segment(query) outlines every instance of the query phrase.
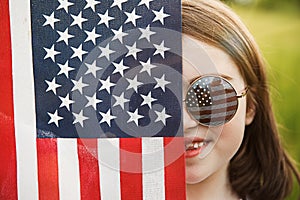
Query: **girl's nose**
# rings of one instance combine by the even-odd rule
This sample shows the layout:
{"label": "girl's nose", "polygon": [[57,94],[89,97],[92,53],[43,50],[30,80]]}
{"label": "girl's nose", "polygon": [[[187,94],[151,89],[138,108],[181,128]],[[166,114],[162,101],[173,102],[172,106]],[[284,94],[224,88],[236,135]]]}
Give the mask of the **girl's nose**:
{"label": "girl's nose", "polygon": [[199,126],[199,123],[189,114],[185,105],[185,102],[183,102],[183,124],[184,132],[189,129]]}

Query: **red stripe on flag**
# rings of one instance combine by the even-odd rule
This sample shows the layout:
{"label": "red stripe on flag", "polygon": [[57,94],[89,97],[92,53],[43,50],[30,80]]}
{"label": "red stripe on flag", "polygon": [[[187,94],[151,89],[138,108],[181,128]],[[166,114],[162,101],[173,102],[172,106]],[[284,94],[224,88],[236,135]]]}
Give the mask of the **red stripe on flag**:
{"label": "red stripe on flag", "polygon": [[142,173],[142,145],[141,138],[121,138],[120,141],[120,174],[121,190],[121,194],[122,200],[143,200]]}
{"label": "red stripe on flag", "polygon": [[9,8],[9,4],[8,0],[1,0],[0,7],[0,25],[1,29],[0,34],[1,41],[0,56],[0,120],[0,131],[1,135],[0,144],[1,149],[0,152],[0,199],[17,199],[17,176],[16,153],[15,141],[14,128],[14,119],[13,100],[12,65],[12,60],[10,29]]}
{"label": "red stripe on flag", "polygon": [[52,139],[40,138],[38,139],[37,140],[37,149],[38,171],[39,193],[39,200],[58,200],[59,198],[59,191],[58,168],[57,145],[57,139]]}
{"label": "red stripe on flag", "polygon": [[92,199],[98,200],[101,198],[100,195],[100,190],[99,169],[98,161],[97,144],[97,139],[79,139],[77,140],[78,150],[79,168],[80,174],[80,186],[81,200],[94,200]]}
{"label": "red stripe on flag", "polygon": [[185,170],[184,145],[184,141],[183,137],[178,137],[170,138],[172,137],[164,138],[164,151],[165,173],[165,199],[170,200],[179,200],[186,199],[185,188],[186,188],[185,179]]}

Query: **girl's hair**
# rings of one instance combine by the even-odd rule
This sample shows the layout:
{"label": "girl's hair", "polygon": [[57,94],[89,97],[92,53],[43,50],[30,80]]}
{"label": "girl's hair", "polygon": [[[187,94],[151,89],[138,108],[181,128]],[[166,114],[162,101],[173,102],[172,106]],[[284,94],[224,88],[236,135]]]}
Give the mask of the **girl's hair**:
{"label": "girl's hair", "polygon": [[250,125],[246,126],[243,141],[241,147],[231,161],[229,167],[229,177],[232,188],[232,190],[242,197],[257,200],[261,199],[266,200],[282,200],[290,193],[293,187],[293,173],[300,184],[299,173],[281,144],[271,104],[265,70],[265,63],[257,45],[252,36],[236,14],[231,11],[228,7],[219,1],[211,0],[191,0],[182,2],[182,32],[199,40],[222,49],[230,55],[238,67],[241,74],[249,89],[247,96],[247,112],[251,110],[256,112],[254,119]]}

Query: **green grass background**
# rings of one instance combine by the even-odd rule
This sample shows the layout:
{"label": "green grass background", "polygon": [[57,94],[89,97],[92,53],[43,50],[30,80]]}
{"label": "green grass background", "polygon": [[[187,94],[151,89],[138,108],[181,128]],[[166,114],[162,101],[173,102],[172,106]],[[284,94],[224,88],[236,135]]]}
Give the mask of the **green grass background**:
{"label": "green grass background", "polygon": [[[296,161],[300,171],[300,84],[300,10],[292,5],[284,5],[280,6],[275,9],[265,9],[255,6],[240,7],[232,5],[231,6],[242,19],[256,39],[268,63],[268,75],[271,88],[271,95],[276,117],[279,124],[281,136],[285,146]],[[300,193],[300,189],[298,187],[294,189],[293,195],[288,200],[297,199],[295,195]]]}

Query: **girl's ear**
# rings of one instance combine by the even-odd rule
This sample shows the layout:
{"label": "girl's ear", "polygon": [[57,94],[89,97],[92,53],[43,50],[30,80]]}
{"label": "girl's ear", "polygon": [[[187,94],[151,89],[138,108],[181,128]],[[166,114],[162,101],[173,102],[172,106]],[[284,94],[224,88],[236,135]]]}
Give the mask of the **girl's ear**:
{"label": "girl's ear", "polygon": [[253,105],[250,106],[252,107],[248,107],[247,110],[245,118],[245,125],[250,125],[252,122],[255,116],[256,112],[255,106]]}
{"label": "girl's ear", "polygon": [[253,95],[254,94],[256,93],[256,88],[249,88],[249,90],[247,94],[246,104],[247,108],[246,109],[245,124],[246,126],[251,124],[253,122],[256,112],[257,101],[255,99]]}

